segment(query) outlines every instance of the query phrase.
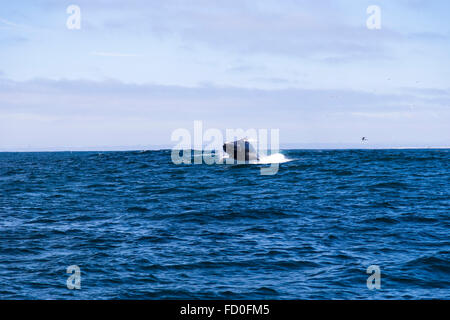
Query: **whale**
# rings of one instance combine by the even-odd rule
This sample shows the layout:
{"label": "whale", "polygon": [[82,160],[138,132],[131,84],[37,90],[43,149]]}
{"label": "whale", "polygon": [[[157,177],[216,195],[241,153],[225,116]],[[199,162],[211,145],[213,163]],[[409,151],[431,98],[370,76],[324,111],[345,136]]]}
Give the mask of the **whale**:
{"label": "whale", "polygon": [[223,143],[223,151],[227,153],[229,157],[238,161],[246,161],[244,162],[253,161],[258,161],[259,157],[257,152],[253,146],[248,138],[244,138],[239,140],[228,142]]}

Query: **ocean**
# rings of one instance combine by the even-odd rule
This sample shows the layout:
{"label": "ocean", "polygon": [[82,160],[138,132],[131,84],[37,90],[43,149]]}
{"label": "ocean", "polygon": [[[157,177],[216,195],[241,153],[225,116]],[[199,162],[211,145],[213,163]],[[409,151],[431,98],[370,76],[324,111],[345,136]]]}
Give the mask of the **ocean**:
{"label": "ocean", "polygon": [[[0,153],[0,299],[450,299],[450,149],[430,150],[285,150],[281,152],[291,161],[281,164],[276,175],[261,175],[259,164],[229,165],[174,165],[169,150],[137,152],[72,152]],[[68,266],[77,266],[80,271],[80,289],[68,289]],[[368,289],[369,266],[379,267],[379,289]]]}

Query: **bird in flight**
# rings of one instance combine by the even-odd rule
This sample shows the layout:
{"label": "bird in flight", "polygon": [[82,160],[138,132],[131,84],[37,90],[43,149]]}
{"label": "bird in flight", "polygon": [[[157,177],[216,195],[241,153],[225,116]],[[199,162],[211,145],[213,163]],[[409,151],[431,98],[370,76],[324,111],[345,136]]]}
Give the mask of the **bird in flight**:
{"label": "bird in flight", "polygon": [[362,141],[366,141],[369,140],[365,137],[362,137],[361,139]]}

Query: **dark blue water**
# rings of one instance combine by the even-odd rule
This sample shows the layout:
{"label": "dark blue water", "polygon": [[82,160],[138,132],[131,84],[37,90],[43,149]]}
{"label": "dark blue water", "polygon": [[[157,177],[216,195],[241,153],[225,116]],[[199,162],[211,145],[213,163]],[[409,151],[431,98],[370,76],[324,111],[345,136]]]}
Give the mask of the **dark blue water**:
{"label": "dark blue water", "polygon": [[[277,175],[261,176],[259,165],[172,165],[169,151],[130,152],[30,153],[0,153],[0,299],[161,299],[165,298],[300,299],[383,299],[450,298],[450,150],[383,150],[311,151],[283,151],[287,157],[295,160],[281,165]],[[66,267],[77,264],[81,270],[81,290],[68,290]],[[381,289],[368,290],[366,268],[377,264],[381,270]]]}

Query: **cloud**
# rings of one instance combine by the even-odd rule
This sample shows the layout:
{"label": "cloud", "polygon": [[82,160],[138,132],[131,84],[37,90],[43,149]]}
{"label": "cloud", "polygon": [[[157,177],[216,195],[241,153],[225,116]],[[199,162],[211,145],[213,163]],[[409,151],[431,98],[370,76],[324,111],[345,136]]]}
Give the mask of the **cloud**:
{"label": "cloud", "polygon": [[21,25],[17,24],[2,18],[0,18],[0,23],[7,26],[12,27],[21,27]]}
{"label": "cloud", "polygon": [[0,17],[0,26],[1,28],[18,29],[20,29],[29,31],[34,30],[36,29],[32,27],[27,25],[21,24],[16,23]]}
{"label": "cloud", "polygon": [[194,120],[203,120],[206,126],[224,130],[228,128],[279,128],[282,142],[326,142],[349,141],[356,136],[368,135],[380,142],[388,143],[400,139],[411,142],[450,139],[448,130],[450,98],[429,91],[426,97],[420,92],[411,91],[395,94],[378,94],[360,91],[342,90],[318,90],[296,89],[270,90],[207,86],[194,88],[175,86],[125,84],[117,81],[106,81],[102,82],[40,79],[23,82],[0,79],[0,147],[8,145],[65,146],[70,145],[81,146],[155,144],[169,144],[171,132],[178,128],[191,128]]}
{"label": "cloud", "polygon": [[113,52],[103,52],[93,51],[95,52],[91,52],[91,54],[96,56],[111,57],[139,57],[142,55],[136,54],[125,53]]}
{"label": "cloud", "polygon": [[281,4],[275,1],[263,1],[259,2],[235,0],[222,2],[199,0],[193,4],[174,0],[162,1],[128,1],[126,6],[117,1],[77,1],[82,11],[90,13],[83,16],[83,20],[94,28],[129,34],[156,37],[162,39],[175,39],[185,46],[205,46],[212,49],[240,54],[267,54],[297,57],[333,59],[337,62],[344,61],[348,57],[354,60],[372,60],[394,56],[387,45],[405,37],[387,27],[374,33],[364,27],[365,11],[361,9],[361,24],[356,26],[348,23],[342,15],[336,14],[341,9],[336,2],[327,0],[314,2],[308,1],[287,1]]}
{"label": "cloud", "polygon": [[413,114],[409,112],[351,112],[350,114],[357,117],[375,118],[384,119],[405,119],[413,117]]}
{"label": "cloud", "polygon": [[[102,114],[106,110],[113,116],[114,112],[131,114],[142,112],[150,114],[155,111],[160,111],[153,116],[165,116],[165,112],[177,111],[191,113],[205,112],[205,116],[216,111],[235,110],[243,114],[254,113],[254,118],[267,118],[262,112],[297,111],[319,112],[341,110],[350,111],[387,111],[401,111],[412,103],[430,108],[450,108],[450,90],[427,88],[404,88],[395,94],[379,94],[372,92],[351,90],[309,89],[298,88],[269,90],[232,87],[220,87],[212,85],[196,87],[189,87],[165,85],[124,83],[113,80],[104,81],[36,79],[22,82],[18,82],[2,78],[0,82],[0,110],[29,111],[34,109],[42,113],[49,112],[67,112],[83,114],[87,110],[92,113]],[[283,82],[287,80],[268,77],[266,81]],[[170,114],[172,118],[177,114]]]}

